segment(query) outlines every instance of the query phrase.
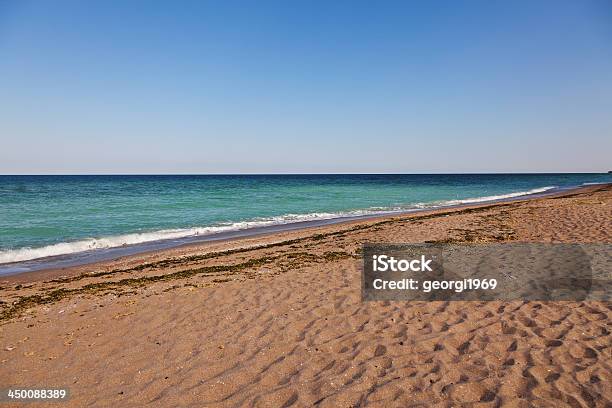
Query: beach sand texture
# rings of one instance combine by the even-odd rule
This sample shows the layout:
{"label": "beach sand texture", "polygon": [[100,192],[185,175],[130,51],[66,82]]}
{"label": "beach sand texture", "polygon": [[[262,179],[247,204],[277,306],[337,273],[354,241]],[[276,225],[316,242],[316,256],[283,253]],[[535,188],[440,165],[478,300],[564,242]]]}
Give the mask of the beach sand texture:
{"label": "beach sand texture", "polygon": [[365,242],[612,242],[612,187],[595,186],[563,196],[383,218],[230,241],[188,246],[99,264],[5,278],[1,284],[0,371],[2,387],[69,387],[71,395],[69,402],[45,404],[49,406],[143,407],[146,403],[155,406],[357,407],[463,406],[486,407],[612,407],[611,304],[604,302],[360,302],[360,247]]}

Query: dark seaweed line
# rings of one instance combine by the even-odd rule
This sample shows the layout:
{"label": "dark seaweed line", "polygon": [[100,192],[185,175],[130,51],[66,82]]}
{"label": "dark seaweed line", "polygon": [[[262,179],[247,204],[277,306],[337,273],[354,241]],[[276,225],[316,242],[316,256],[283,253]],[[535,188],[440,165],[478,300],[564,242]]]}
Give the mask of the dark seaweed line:
{"label": "dark seaweed line", "polygon": [[52,303],[73,295],[87,293],[95,293],[104,290],[109,290],[116,289],[122,286],[140,287],[148,283],[188,278],[200,274],[212,274],[222,272],[235,272],[250,267],[258,266],[273,261],[276,257],[264,257],[233,265],[208,266],[192,269],[184,270],[168,274],[141,277],[137,278],[128,278],[117,281],[108,282],[92,283],[79,288],[70,289],[62,288],[54,290],[44,295],[37,294],[23,297],[0,313],[0,322],[16,316],[23,309],[37,305]]}
{"label": "dark seaweed line", "polygon": [[86,284],[79,288],[70,289],[62,288],[54,290],[44,295],[38,294],[23,297],[0,312],[0,323],[16,316],[25,309],[38,305],[54,303],[70,296],[87,293],[92,294],[105,290],[111,290],[126,286],[133,287],[142,287],[148,283],[161,282],[188,278],[198,275],[210,275],[219,273],[234,274],[245,269],[264,265],[283,258],[291,260],[292,266],[296,266],[296,258],[306,263],[344,259],[352,257],[354,255],[346,252],[327,252],[321,256],[317,256],[304,252],[287,254],[272,257],[268,256],[249,260],[242,263],[231,265],[224,265],[206,266],[194,269],[181,270],[173,273],[135,278],[127,278],[117,281]]}

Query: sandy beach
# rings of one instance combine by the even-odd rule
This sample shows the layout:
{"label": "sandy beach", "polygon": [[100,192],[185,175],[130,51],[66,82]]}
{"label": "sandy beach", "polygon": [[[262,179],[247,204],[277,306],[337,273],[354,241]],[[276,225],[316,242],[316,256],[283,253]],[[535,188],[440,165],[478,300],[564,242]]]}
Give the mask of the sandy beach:
{"label": "sandy beach", "polygon": [[461,406],[488,407],[612,407],[612,309],[607,302],[362,302],[360,288],[361,248],[364,242],[443,242],[466,243],[540,242],[551,243],[612,243],[612,185],[588,187],[557,196],[385,217],[227,241],[185,246],[91,265],[29,273],[1,278],[0,373],[3,387],[70,389],[70,400],[48,406],[140,407],[148,403],[154,406],[356,407]]}

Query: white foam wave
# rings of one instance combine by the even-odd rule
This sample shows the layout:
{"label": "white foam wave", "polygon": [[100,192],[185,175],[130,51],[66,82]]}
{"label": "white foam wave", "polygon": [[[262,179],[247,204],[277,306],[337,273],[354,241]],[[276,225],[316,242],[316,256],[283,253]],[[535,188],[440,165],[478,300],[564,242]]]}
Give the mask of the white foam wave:
{"label": "white foam wave", "polygon": [[526,191],[523,191],[506,194],[471,198],[456,200],[451,200],[443,202],[447,205],[454,205],[476,203],[491,201],[501,200],[534,194],[542,193],[550,190],[556,188],[555,186],[548,186],[546,187],[538,188]]}
{"label": "white foam wave", "polygon": [[288,214],[281,216],[225,224],[207,227],[198,227],[182,229],[170,229],[147,232],[126,234],[115,236],[96,238],[87,238],[79,241],[59,243],[37,248],[29,247],[5,250],[0,250],[0,264],[18,262],[53,256],[64,255],[99,249],[107,249],[162,240],[169,240],[211,235],[217,233],[243,230],[252,228],[286,224],[306,221],[330,219],[371,214],[369,210],[360,210],[343,213],[322,213],[300,214]]}
{"label": "white foam wave", "polygon": [[162,240],[169,240],[211,235],[217,233],[242,230],[259,227],[289,224],[299,222],[376,215],[399,213],[413,210],[482,202],[505,199],[544,192],[556,188],[551,186],[530,190],[501,195],[452,200],[433,203],[419,203],[404,207],[373,207],[368,209],[339,212],[299,214],[287,214],[280,216],[224,224],[215,226],[180,229],[170,229],[98,238],[87,238],[79,241],[59,243],[37,248],[24,248],[0,250],[0,264],[25,261],[54,256],[71,254],[100,249],[107,249]]}

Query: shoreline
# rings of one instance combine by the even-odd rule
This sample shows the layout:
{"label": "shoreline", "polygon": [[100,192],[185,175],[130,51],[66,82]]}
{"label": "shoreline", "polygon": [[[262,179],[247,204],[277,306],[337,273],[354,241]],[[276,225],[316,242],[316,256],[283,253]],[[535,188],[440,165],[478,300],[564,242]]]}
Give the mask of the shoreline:
{"label": "shoreline", "polygon": [[[509,202],[519,199],[529,199],[566,193],[586,187],[609,184],[610,183],[591,183],[578,186],[564,187],[542,187],[522,192],[512,192],[498,196],[468,198],[460,201],[470,201],[453,204],[445,204],[422,208],[409,208],[401,210],[384,210],[358,215],[340,215],[336,217],[322,218],[300,221],[292,221],[247,227],[203,234],[188,235],[175,238],[162,238],[130,244],[126,244],[114,246],[39,257],[17,261],[0,263],[0,277],[51,269],[61,269],[83,265],[88,265],[143,253],[166,250],[186,245],[241,238],[330,225],[355,221],[359,221],[394,216],[400,216],[431,211],[452,209],[475,205]],[[83,241],[76,240],[58,243],[36,248],[20,248],[15,251],[26,250],[38,251],[58,245],[70,245],[77,244]],[[140,233],[124,233],[114,237],[137,235]],[[346,211],[354,212],[368,211],[367,209]],[[142,233],[164,232],[160,230]],[[444,200],[449,203],[456,200]]]}
{"label": "shoreline", "polygon": [[[88,269],[108,269],[117,264],[136,263],[148,259],[181,256],[186,256],[195,251],[205,250],[218,244],[234,243],[239,245],[244,242],[247,246],[252,240],[273,239],[277,236],[300,234],[313,234],[320,230],[325,231],[329,228],[358,225],[365,223],[406,218],[417,218],[423,216],[455,214],[464,210],[495,207],[513,203],[560,197],[570,197],[577,194],[587,193],[612,186],[612,183],[602,183],[531,194],[509,198],[473,203],[453,205],[428,209],[420,209],[388,214],[379,214],[308,221],[253,228],[209,235],[192,242],[174,243],[163,241],[152,242],[161,244],[160,248],[136,249],[140,244],[131,245],[124,248],[137,250],[125,254],[57,267],[50,266],[32,270],[4,274],[0,274],[0,283],[9,283],[13,282],[26,283],[43,279],[50,279],[63,275],[70,276]],[[0,264],[0,268],[5,265],[19,265],[29,261],[24,261],[8,264]],[[65,256],[61,255],[47,258],[60,258]]]}
{"label": "shoreline", "polygon": [[[396,216],[401,216],[439,210],[446,210],[471,206],[508,202],[520,199],[531,199],[569,192],[583,188],[601,184],[602,183],[569,187],[550,187],[535,188],[532,193],[521,194],[522,192],[509,193],[504,197],[485,200],[486,197],[476,197],[462,201],[473,200],[472,202],[434,206],[426,208],[409,208],[404,210],[372,212],[371,214],[353,215],[341,215],[337,217],[325,218],[301,221],[293,221],[282,223],[242,228],[200,235],[196,234],[177,238],[165,238],[132,244],[127,244],[116,246],[41,257],[13,262],[0,263],[0,278],[25,273],[55,269],[62,269],[84,265],[89,265],[135,255],[151,252],[168,250],[187,245],[196,245],[210,242],[223,241],[305,229],[352,222]],[[60,243],[70,245],[79,241]],[[31,249],[39,250],[47,247]]]}

